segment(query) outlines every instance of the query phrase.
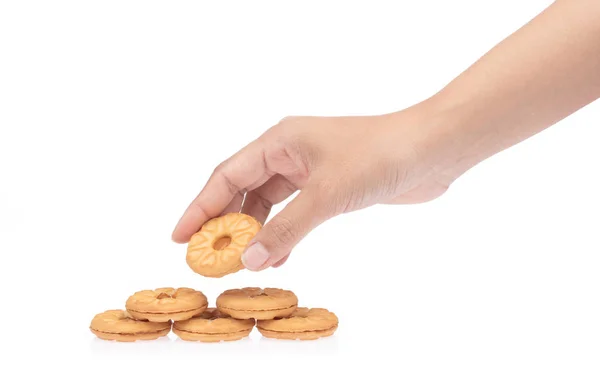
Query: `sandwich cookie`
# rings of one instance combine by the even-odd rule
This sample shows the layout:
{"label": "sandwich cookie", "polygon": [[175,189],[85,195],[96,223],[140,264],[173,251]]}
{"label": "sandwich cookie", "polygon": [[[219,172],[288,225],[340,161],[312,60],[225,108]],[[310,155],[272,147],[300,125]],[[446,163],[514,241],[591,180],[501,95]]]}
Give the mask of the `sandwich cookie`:
{"label": "sandwich cookie", "polygon": [[98,338],[106,340],[113,340],[123,342],[132,342],[138,340],[153,340],[166,335],[171,331],[171,321],[161,322],[149,322],[132,318],[126,311],[120,310],[108,310],[95,316],[92,320],[90,325],[90,329]]}
{"label": "sandwich cookie", "polygon": [[309,308],[299,307],[288,318],[277,318],[270,320],[261,320],[257,322],[257,328],[262,335],[268,338],[285,339],[293,340],[297,339],[302,340],[311,340],[320,338],[330,336],[337,330],[338,324],[338,319],[335,314],[325,309],[319,308],[307,309]]}
{"label": "sandwich cookie", "polygon": [[148,320],[154,322],[164,322],[170,320],[182,320],[189,319],[196,315],[201,313],[207,308],[208,304],[206,296],[202,292],[187,288],[161,288],[153,290],[143,290],[135,293],[129,297],[126,303],[126,309],[135,319]]}
{"label": "sandwich cookie", "polygon": [[227,290],[219,295],[216,301],[217,308],[222,312],[236,319],[272,319],[276,317],[285,317],[293,313],[296,308],[298,303],[298,299],[292,291],[275,288],[267,288],[263,289],[252,287]]}
{"label": "sandwich cookie", "polygon": [[222,313],[215,308],[210,308],[202,313],[188,320],[174,322],[172,331],[182,339],[188,341],[214,342],[238,340],[248,336],[254,327],[255,323],[254,319],[239,320]]}
{"label": "sandwich cookie", "polygon": [[229,213],[210,220],[203,225],[199,232],[193,235],[188,244],[186,259],[188,266],[195,272],[206,277],[222,277],[228,274],[234,273],[244,268],[241,259],[242,253],[252,239],[261,228],[261,224],[251,216],[240,213]]}

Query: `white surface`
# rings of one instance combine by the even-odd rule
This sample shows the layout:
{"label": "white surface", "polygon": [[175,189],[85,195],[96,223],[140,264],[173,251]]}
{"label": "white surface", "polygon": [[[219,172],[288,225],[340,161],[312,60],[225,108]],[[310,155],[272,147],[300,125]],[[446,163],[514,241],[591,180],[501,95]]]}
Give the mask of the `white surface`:
{"label": "white surface", "polygon": [[[600,386],[600,271],[598,186],[600,106],[596,103],[532,139],[477,166],[460,179],[441,200],[417,206],[376,207],[336,218],[317,229],[299,245],[284,268],[257,273],[245,271],[213,281],[194,274],[185,264],[185,247],[170,242],[171,229],[216,165],[286,115],[332,115],[381,113],[406,107],[436,91],[495,44],[543,9],[550,1],[432,1],[349,4],[304,2],[297,6],[255,1],[235,5],[213,2],[101,1],[7,1],[0,4],[0,244],[3,332],[1,389],[59,386],[63,389],[228,389],[236,386],[310,390],[350,385],[413,390],[598,390]],[[95,313],[122,306],[133,291],[164,286],[189,286],[203,290],[212,302],[223,289],[245,286],[274,286],[295,290],[302,305],[327,307],[338,314],[341,324],[334,338],[306,343],[275,342],[258,338],[225,345],[188,344],[175,339],[126,345],[97,341],[87,328]]]}

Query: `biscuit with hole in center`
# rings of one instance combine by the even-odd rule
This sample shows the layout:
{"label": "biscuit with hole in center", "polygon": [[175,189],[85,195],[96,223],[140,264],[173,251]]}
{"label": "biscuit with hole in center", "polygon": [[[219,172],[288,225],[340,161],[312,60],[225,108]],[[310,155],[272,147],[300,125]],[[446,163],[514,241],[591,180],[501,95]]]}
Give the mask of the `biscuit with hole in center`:
{"label": "biscuit with hole in center", "polygon": [[283,318],[277,318],[270,320],[261,320],[257,322],[257,328],[262,335],[268,338],[298,340],[312,340],[333,335],[338,326],[338,319],[335,314],[325,309],[319,308],[307,309],[309,308],[299,307],[289,317]]}
{"label": "biscuit with hole in center", "polygon": [[148,320],[154,322],[162,322],[170,320],[175,321],[189,319],[196,315],[201,313],[207,308],[208,304],[206,296],[202,292],[187,288],[161,288],[153,290],[146,290],[138,291],[128,298],[126,305],[127,310],[135,319]]}
{"label": "biscuit with hole in center", "polygon": [[248,336],[254,327],[255,323],[254,319],[247,319],[243,320],[231,318],[230,316],[222,313],[215,308],[209,308],[201,314],[187,320],[174,322],[172,331],[182,339],[188,341],[214,342],[238,340]]}
{"label": "biscuit with hole in center", "polygon": [[120,310],[109,310],[95,315],[90,324],[90,329],[98,338],[106,340],[113,340],[121,342],[132,342],[138,340],[153,340],[166,335],[171,331],[171,321],[161,322],[152,322],[134,319],[126,311]]}
{"label": "biscuit with hole in center", "polygon": [[238,271],[244,268],[241,259],[242,253],[251,240],[261,228],[261,224],[251,216],[240,213],[230,213],[214,218],[206,222],[197,233],[192,236],[188,244],[186,259],[188,266],[195,272],[206,277],[218,278]]}
{"label": "biscuit with hole in center", "polygon": [[267,288],[263,289],[254,287],[247,287],[247,288],[227,290],[218,296],[216,303],[217,307],[220,311],[237,319],[272,319],[276,317],[284,317],[290,315],[296,308],[298,303],[298,299],[294,293],[290,291],[277,288]]}

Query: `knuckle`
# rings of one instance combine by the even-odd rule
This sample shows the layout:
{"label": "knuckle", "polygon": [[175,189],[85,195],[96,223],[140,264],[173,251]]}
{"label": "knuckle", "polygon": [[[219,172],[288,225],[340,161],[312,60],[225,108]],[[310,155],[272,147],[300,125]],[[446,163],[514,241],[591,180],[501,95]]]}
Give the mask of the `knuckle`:
{"label": "knuckle", "polygon": [[284,246],[289,245],[293,243],[297,235],[297,231],[295,226],[291,220],[285,217],[279,216],[273,217],[271,234],[273,240],[280,245]]}
{"label": "knuckle", "polygon": [[292,123],[300,117],[294,116],[284,116],[279,122],[279,124],[285,124]]}
{"label": "knuckle", "polygon": [[223,177],[224,181],[227,186],[228,190],[231,195],[235,195],[238,194],[243,195],[245,191],[235,184],[225,175]]}
{"label": "knuckle", "polygon": [[213,175],[222,175],[225,169],[227,162],[226,160],[215,167],[213,171]]}
{"label": "knuckle", "polygon": [[244,191],[232,181],[230,177],[227,173],[226,162],[223,162],[216,167],[213,173],[213,175],[221,179],[223,183],[227,186],[228,192],[233,195],[240,193],[241,195]]}
{"label": "knuckle", "polygon": [[275,128],[280,136],[289,136],[298,133],[303,128],[302,124],[304,124],[303,117],[295,116],[288,116],[281,119]]}
{"label": "knuckle", "polygon": [[206,216],[210,216],[210,215],[206,210],[202,204],[196,200],[193,200],[195,201],[191,203],[191,206],[196,209],[202,214]]}

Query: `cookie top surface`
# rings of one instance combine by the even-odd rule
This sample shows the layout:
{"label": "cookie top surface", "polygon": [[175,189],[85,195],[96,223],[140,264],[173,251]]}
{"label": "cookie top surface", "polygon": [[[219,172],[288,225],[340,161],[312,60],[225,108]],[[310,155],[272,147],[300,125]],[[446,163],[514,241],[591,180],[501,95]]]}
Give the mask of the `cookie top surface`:
{"label": "cookie top surface", "polygon": [[188,311],[194,310],[203,307],[207,305],[207,298],[202,292],[189,288],[160,288],[153,290],[146,290],[138,291],[128,298],[126,305],[127,309],[139,312],[154,313],[166,313]]}
{"label": "cookie top surface", "polygon": [[184,321],[176,321],[173,326],[175,329],[193,333],[210,334],[232,333],[252,329],[256,323],[253,319],[241,320],[232,318],[228,315],[222,313],[215,308],[209,308],[201,314]]}
{"label": "cookie top surface", "polygon": [[251,216],[241,213],[229,213],[207,221],[196,234],[192,236],[188,244],[186,260],[191,269],[200,274],[209,277],[221,277],[242,269],[241,255],[248,244],[261,228],[261,224]]}
{"label": "cookie top surface", "polygon": [[90,324],[90,328],[97,331],[107,333],[129,334],[148,333],[161,331],[171,327],[171,322],[150,322],[133,319],[126,311],[120,310],[109,310],[95,315]]}
{"label": "cookie top surface", "polygon": [[254,287],[246,287],[248,288],[225,290],[217,299],[217,307],[221,307],[238,310],[247,310],[251,311],[270,310],[286,308],[292,307],[297,305],[298,299],[294,293],[290,291],[277,288],[267,288],[263,289]]}
{"label": "cookie top surface", "polygon": [[270,320],[260,320],[256,323],[258,327],[267,330],[279,332],[299,332],[327,330],[338,325],[338,318],[334,313],[322,308],[312,308],[298,307],[289,317],[283,318],[277,318]]}

